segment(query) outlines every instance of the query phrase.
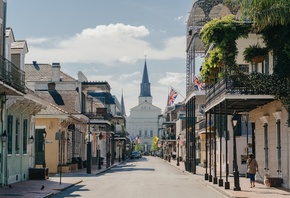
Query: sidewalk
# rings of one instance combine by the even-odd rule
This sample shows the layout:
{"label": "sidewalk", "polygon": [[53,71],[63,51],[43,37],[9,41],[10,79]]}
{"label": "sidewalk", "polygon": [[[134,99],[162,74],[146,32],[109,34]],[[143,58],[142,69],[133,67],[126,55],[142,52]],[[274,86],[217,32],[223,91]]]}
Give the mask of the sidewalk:
{"label": "sidewalk", "polygon": [[[82,182],[84,178],[89,177],[93,177],[97,174],[99,174],[107,170],[108,170],[104,165],[99,171],[97,165],[92,165],[91,174],[87,174],[85,168],[67,173],[63,173],[61,177],[57,174],[53,176],[46,180],[28,180],[12,184],[12,189],[7,186],[0,188],[0,198],[16,197],[31,198],[36,198],[51,197],[59,192],[64,190],[72,186]],[[290,195],[290,189],[281,188],[267,187],[263,183],[256,182],[256,187],[250,189],[249,179],[244,177],[239,178],[240,183],[241,191],[233,191],[234,183],[234,178],[229,176],[228,180],[230,183],[230,189],[226,190],[225,191],[224,186],[219,187],[218,184],[214,184],[211,182],[204,180],[205,168],[198,166],[196,168],[196,175],[185,171],[184,162],[180,162],[180,166],[177,166],[176,160],[171,160],[171,162],[165,161],[169,164],[173,166],[186,174],[189,174],[205,185],[216,190],[227,197],[236,198],[284,198]],[[123,162],[116,161],[109,169],[115,166]],[[226,179],[223,178],[223,185]],[[45,187],[41,190],[42,185]],[[164,159],[159,158],[160,160]]]}
{"label": "sidewalk", "polygon": [[[51,197],[56,194],[72,186],[82,182],[84,178],[89,177],[94,177],[99,174],[123,162],[114,161],[116,162],[108,168],[103,165],[99,171],[97,165],[92,165],[91,170],[91,174],[87,174],[87,169],[83,168],[78,170],[66,173],[62,173],[62,175],[58,174],[51,176],[46,180],[27,180],[11,184],[11,187],[7,186],[0,188],[0,197],[3,198],[13,197],[32,198],[42,198]],[[40,189],[44,186],[43,190]]]}
{"label": "sidewalk", "polygon": [[[233,190],[234,184],[234,179],[232,176],[228,177],[228,181],[230,182],[230,189],[225,189],[224,187],[225,177],[221,179],[223,179],[223,186],[218,186],[218,184],[214,184],[204,179],[205,170],[206,169],[198,165],[196,168],[196,174],[194,175],[191,173],[185,171],[185,167],[184,162],[180,162],[180,166],[177,166],[177,161],[175,160],[171,160],[171,162],[166,162],[173,166],[185,173],[193,175],[194,177],[205,185],[210,187],[218,191],[224,195],[228,197],[235,198],[274,198],[272,197],[279,198],[284,198],[288,196],[290,196],[290,190],[285,188],[267,187],[262,183],[257,181],[254,188],[250,188],[250,185],[249,178],[241,177],[239,179],[240,183],[241,191],[235,191]],[[218,180],[220,179],[218,174]],[[159,158],[162,160],[164,159]]]}

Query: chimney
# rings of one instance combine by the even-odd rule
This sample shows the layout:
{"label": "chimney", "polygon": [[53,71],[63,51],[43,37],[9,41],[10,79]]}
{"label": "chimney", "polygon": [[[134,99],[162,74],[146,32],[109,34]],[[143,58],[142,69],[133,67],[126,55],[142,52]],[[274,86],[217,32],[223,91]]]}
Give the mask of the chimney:
{"label": "chimney", "polygon": [[60,81],[60,63],[52,63],[52,75],[51,79],[52,78],[51,80],[54,82],[56,82]]}
{"label": "chimney", "polygon": [[56,87],[55,82],[50,82],[52,83],[48,83],[48,91],[55,91],[55,85]]}

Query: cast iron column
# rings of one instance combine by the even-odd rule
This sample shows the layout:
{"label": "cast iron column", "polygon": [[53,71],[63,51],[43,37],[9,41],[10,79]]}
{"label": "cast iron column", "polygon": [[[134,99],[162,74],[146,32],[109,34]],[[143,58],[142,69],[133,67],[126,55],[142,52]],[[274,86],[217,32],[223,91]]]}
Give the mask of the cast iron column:
{"label": "cast iron column", "polygon": [[207,116],[207,111],[205,114],[205,124],[206,122],[205,129],[206,130],[205,137],[205,150],[206,158],[204,163],[205,163],[204,165],[206,170],[205,171],[204,179],[207,180],[208,180],[208,125],[207,121],[208,123]]}

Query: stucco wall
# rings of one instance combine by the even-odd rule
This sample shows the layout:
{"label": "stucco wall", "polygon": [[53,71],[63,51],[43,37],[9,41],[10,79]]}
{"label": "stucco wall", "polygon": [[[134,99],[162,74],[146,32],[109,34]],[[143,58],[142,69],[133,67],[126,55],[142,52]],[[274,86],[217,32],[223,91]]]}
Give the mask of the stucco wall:
{"label": "stucco wall", "polygon": [[[282,107],[280,102],[274,101],[262,107],[260,107],[250,112],[250,118],[252,122],[255,122],[256,126],[255,135],[256,133],[256,158],[259,164],[259,168],[261,175],[263,175],[268,172],[271,177],[278,177],[277,169],[278,171],[277,138],[276,120],[273,113],[281,111],[281,150],[282,166],[281,171],[282,169],[283,186],[289,187],[289,130],[287,121],[288,117],[287,111]],[[269,167],[268,165],[269,170],[264,170],[265,166],[264,131],[264,123],[259,119],[263,116],[268,116],[268,153]]]}

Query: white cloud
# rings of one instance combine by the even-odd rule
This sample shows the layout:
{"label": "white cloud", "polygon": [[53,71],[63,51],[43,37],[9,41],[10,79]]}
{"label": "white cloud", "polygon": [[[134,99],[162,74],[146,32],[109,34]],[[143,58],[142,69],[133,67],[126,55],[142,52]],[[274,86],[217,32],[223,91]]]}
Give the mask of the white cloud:
{"label": "white cloud", "polygon": [[173,73],[167,72],[165,77],[161,78],[158,82],[159,83],[162,85],[171,86],[175,85],[176,86],[185,85],[185,74],[183,73]]}
{"label": "white cloud", "polygon": [[184,16],[180,16],[175,19],[178,21],[179,21],[184,18]]}
{"label": "white cloud", "polygon": [[32,45],[35,44],[41,44],[49,41],[51,39],[47,38],[43,37],[44,38],[30,38],[26,39],[27,43]]}
{"label": "white cloud", "polygon": [[132,72],[134,73],[122,74],[119,79],[120,80],[125,80],[134,76],[141,76],[140,72]]}
{"label": "white cloud", "polygon": [[[29,48],[29,52],[26,57],[26,61],[30,62],[34,60],[45,63],[50,63],[56,60],[60,62],[72,62],[95,63],[100,63],[109,66],[114,66],[116,62],[134,63],[138,59],[144,56],[144,51],[152,59],[157,59],[162,60],[170,58],[185,58],[185,36],[171,38],[163,41],[164,46],[157,49],[151,47],[152,45],[144,38],[150,34],[150,32],[145,26],[137,26],[125,25],[119,22],[118,24],[102,25],[86,29],[72,37],[61,40],[58,38],[38,38],[30,39],[28,43]],[[53,45],[53,47],[44,45],[49,40],[49,45]],[[43,46],[38,44],[43,43]]]}

